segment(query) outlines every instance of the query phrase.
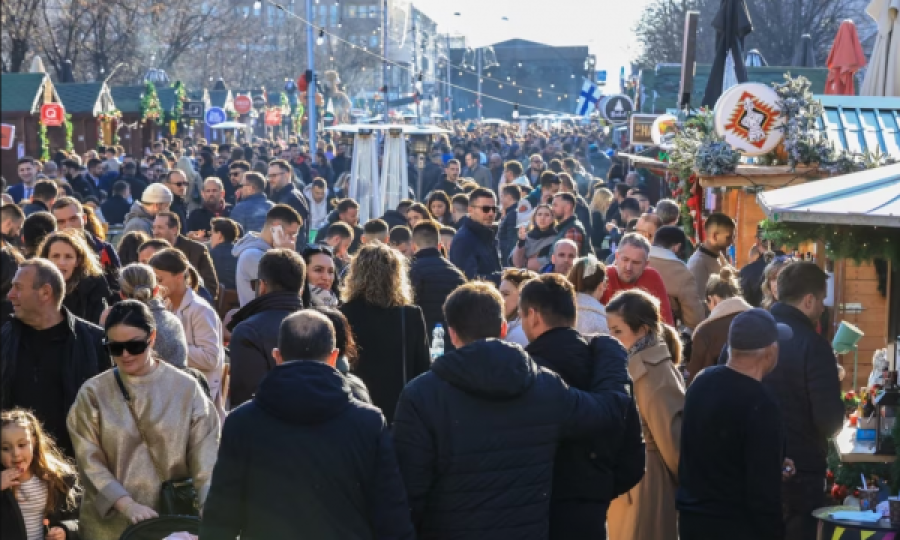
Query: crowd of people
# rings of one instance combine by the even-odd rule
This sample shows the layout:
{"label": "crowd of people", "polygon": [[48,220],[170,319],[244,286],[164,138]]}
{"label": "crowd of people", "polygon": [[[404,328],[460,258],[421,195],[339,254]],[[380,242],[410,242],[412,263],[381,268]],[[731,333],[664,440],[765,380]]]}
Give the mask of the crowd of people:
{"label": "crowd of people", "polygon": [[725,213],[706,216],[703,241],[695,246],[680,226],[681,210],[655,179],[628,170],[598,129],[582,127],[545,130],[456,126],[454,133],[436,140],[423,173],[421,192],[361,224],[359,202],[347,197],[351,168],[346,148],[324,137],[314,149],[293,140],[218,145],[202,139],[159,140],[143,158],[113,146],[51,160],[19,159],[16,183],[3,191],[0,293],[0,404],[2,415],[0,518],[3,540],[116,540],[132,524],[167,515],[173,485],[190,484],[202,539],[279,538],[687,540],[813,540],[816,532],[811,510],[824,505],[826,440],[840,428],[844,413],[836,357],[817,326],[824,309],[827,276],[815,263],[792,260],[759,238],[748,265],[738,271],[727,257],[737,226]]}

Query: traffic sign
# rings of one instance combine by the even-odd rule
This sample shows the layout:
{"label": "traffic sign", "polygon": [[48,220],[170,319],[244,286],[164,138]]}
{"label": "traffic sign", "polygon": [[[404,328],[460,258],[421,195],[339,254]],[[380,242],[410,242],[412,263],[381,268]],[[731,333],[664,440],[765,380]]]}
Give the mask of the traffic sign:
{"label": "traffic sign", "polygon": [[205,106],[204,102],[200,101],[186,101],[183,105],[184,116],[188,118],[199,119],[203,119],[205,111]]}
{"label": "traffic sign", "polygon": [[219,124],[225,122],[227,119],[227,115],[223,109],[219,107],[211,107],[206,111],[205,118],[205,123],[210,126]]}
{"label": "traffic sign", "polygon": [[603,102],[601,106],[601,111],[604,117],[613,124],[621,124],[627,122],[630,115],[634,111],[634,106],[633,102],[629,96],[620,94],[607,97]]}
{"label": "traffic sign", "polygon": [[234,98],[234,107],[236,112],[240,114],[248,114],[252,110],[253,106],[253,102],[248,96],[244,95],[239,95]]}
{"label": "traffic sign", "polygon": [[280,108],[272,108],[267,111],[265,117],[265,124],[268,126],[277,126],[281,125],[282,121],[282,114]]}
{"label": "traffic sign", "polygon": [[266,99],[261,95],[257,95],[253,97],[253,107],[257,109],[261,109],[265,107],[266,105]]}
{"label": "traffic sign", "polygon": [[42,124],[48,127],[57,127],[62,125],[65,119],[65,111],[62,105],[58,103],[50,103],[42,105],[40,113],[40,119]]}

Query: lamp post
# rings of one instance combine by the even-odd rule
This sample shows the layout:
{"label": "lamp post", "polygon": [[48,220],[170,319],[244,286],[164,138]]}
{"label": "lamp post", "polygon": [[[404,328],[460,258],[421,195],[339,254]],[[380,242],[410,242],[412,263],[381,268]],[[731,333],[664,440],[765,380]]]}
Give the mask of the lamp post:
{"label": "lamp post", "polygon": [[[308,103],[309,139],[309,145],[310,153],[314,155],[316,148],[316,129],[317,125],[316,114],[316,88],[315,65],[315,31],[313,25],[307,23],[307,57],[309,78],[307,92]],[[311,24],[313,15],[312,0],[306,0],[306,16]]]}

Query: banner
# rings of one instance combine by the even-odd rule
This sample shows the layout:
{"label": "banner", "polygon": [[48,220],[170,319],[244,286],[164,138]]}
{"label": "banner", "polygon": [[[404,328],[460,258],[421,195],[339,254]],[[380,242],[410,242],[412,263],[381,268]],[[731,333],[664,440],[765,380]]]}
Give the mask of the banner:
{"label": "banner", "polygon": [[14,140],[15,132],[15,126],[10,124],[4,124],[0,124],[0,147],[4,150],[8,150],[12,149]]}

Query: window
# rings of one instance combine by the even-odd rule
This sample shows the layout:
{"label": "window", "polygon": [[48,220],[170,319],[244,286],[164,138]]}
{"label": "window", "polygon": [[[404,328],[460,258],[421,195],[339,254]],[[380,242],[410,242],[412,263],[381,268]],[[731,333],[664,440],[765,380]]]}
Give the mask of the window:
{"label": "window", "polygon": [[369,7],[369,18],[373,18],[375,19],[379,18],[379,10],[380,12],[378,5],[372,5],[370,6]]}
{"label": "window", "polygon": [[347,6],[347,17],[350,18],[356,18],[357,8],[358,7],[354,5],[351,5]]}
{"label": "window", "polygon": [[272,27],[277,17],[277,8],[269,4],[267,7],[266,22],[266,26]]}
{"label": "window", "polygon": [[328,10],[328,6],[322,5],[318,5],[318,19],[317,24],[319,27],[323,27],[327,25]]}
{"label": "window", "polygon": [[338,5],[331,5],[330,10],[329,16],[330,14],[329,26],[336,27],[338,23],[339,7]]}
{"label": "window", "polygon": [[371,35],[369,39],[369,46],[373,48],[374,48],[378,47],[379,43],[379,36],[377,35]]}

